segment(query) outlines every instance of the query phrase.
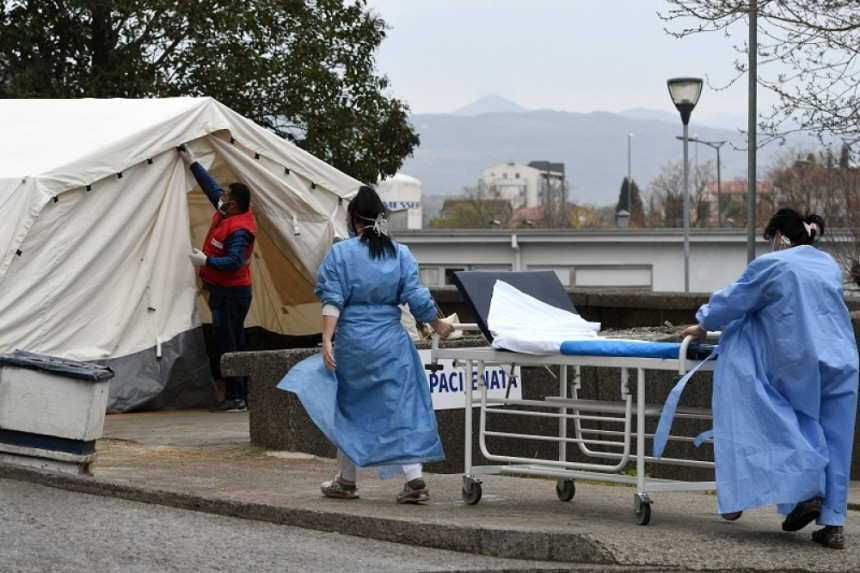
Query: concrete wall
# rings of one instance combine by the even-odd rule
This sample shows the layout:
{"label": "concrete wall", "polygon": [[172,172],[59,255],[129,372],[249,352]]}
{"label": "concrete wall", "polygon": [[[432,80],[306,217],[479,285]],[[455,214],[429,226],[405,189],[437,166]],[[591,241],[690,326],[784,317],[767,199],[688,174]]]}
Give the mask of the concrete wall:
{"label": "concrete wall", "polygon": [[[221,367],[225,375],[250,375],[250,435],[252,444],[267,449],[303,452],[325,457],[334,457],[335,449],[310,420],[296,396],[275,387],[294,364],[317,352],[318,348],[299,349],[259,351],[228,354],[223,357]],[[578,309],[588,320],[602,320],[613,325],[603,329],[639,328],[624,335],[631,338],[677,341],[681,325],[691,323],[696,309],[701,302],[696,295],[660,295],[652,293],[576,293],[571,296]],[[463,472],[465,416],[462,409],[436,411],[447,460],[427,465],[427,471],[434,473],[459,473]],[[581,376],[581,397],[599,400],[617,400],[620,396],[620,368],[583,368]],[[558,447],[555,443],[495,438],[489,440],[488,447],[492,453],[539,459],[558,459]],[[536,368],[522,368],[523,398],[538,400],[558,394],[558,368]],[[537,433],[550,436],[557,434],[556,420],[517,416],[496,416],[489,419],[487,429],[518,433]],[[680,406],[709,407],[713,380],[709,373],[700,373],[685,389]],[[661,405],[677,380],[672,373],[651,371],[646,374],[646,402]],[[649,464],[647,472],[653,476],[674,479],[712,479],[712,471],[673,465]],[[664,456],[685,459],[712,460],[712,448],[708,443],[697,449],[690,443],[670,442]],[[445,314],[460,312],[464,323],[472,318],[454,289],[434,293]],[[671,434],[692,437],[709,428],[709,422],[676,418]],[[567,450],[569,460],[595,462],[570,445]],[[463,347],[483,345],[483,341],[463,340],[443,344],[447,347]],[[852,464],[852,479],[860,479],[860,458],[855,454]],[[860,340],[860,312],[852,312],[855,334]],[[473,452],[473,464],[487,464],[475,445]],[[653,433],[658,419],[647,418],[646,433]],[[635,398],[636,380],[633,374],[630,381],[630,390]],[[473,421],[473,436],[477,437],[478,421],[476,415]],[[660,327],[665,319],[671,321],[675,327]],[[617,429],[617,425],[602,423],[599,427]],[[855,452],[860,444],[855,427]],[[849,307],[857,309],[857,301],[850,300]]]}
{"label": "concrete wall", "polygon": [[[577,288],[610,288],[614,287],[668,293],[684,292],[684,231],[680,229],[500,229],[463,230],[404,231],[397,234],[397,240],[407,245],[418,260],[423,282],[429,286],[444,286],[446,274],[456,270],[510,270],[515,271],[554,270],[564,285]],[[709,293],[724,287],[738,278],[747,265],[748,238],[744,229],[690,229],[688,267],[690,292]],[[756,256],[768,251],[770,247],[758,232],[755,241]]]}

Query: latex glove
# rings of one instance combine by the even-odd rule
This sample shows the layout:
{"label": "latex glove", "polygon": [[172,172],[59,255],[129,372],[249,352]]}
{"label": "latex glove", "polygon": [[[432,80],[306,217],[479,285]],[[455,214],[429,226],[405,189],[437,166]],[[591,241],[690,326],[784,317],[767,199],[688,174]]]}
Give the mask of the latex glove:
{"label": "latex glove", "polygon": [[205,266],[207,261],[207,256],[201,251],[195,248],[193,252],[189,257],[192,263],[196,267]]}
{"label": "latex glove", "polygon": [[688,336],[694,336],[694,342],[701,343],[706,339],[707,331],[699,324],[686,328],[682,333],[682,338],[686,338]]}
{"label": "latex glove", "polygon": [[454,332],[454,328],[452,323],[448,320],[444,318],[435,318],[430,324],[437,334],[439,334],[442,339],[446,339],[448,336]]}
{"label": "latex glove", "polygon": [[177,151],[180,155],[187,166],[189,166],[198,160],[197,159],[187,145],[183,144],[177,148]]}

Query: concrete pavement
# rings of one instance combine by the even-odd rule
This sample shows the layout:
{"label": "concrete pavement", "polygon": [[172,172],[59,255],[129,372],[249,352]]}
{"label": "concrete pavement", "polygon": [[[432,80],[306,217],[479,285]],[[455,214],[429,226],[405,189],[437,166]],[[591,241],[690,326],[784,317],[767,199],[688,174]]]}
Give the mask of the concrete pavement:
{"label": "concrete pavement", "polygon": [[568,503],[557,499],[554,479],[483,475],[483,499],[476,505],[467,505],[461,500],[462,475],[426,474],[431,496],[429,504],[419,506],[399,505],[393,501],[402,484],[400,480],[380,481],[372,470],[359,470],[360,500],[338,500],[321,497],[319,483],[334,477],[335,460],[287,452],[267,452],[250,444],[247,413],[213,414],[203,411],[183,411],[108,415],[91,476],[80,476],[0,463],[0,477],[19,479],[91,493],[378,539],[495,556],[593,564],[635,570],[860,571],[860,483],[852,484],[851,507],[846,526],[846,550],[823,549],[809,540],[815,525],[793,534],[780,531],[780,518],[773,507],[745,512],[740,519],[730,522],[717,515],[715,495],[701,492],[654,492],[650,525],[636,525],[633,513],[634,491],[632,487],[576,481],[576,496]]}

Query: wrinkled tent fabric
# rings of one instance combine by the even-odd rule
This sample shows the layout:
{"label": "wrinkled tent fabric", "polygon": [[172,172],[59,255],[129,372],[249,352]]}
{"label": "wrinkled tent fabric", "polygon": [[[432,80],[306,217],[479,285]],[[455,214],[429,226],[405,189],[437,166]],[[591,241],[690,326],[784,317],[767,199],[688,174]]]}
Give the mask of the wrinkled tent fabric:
{"label": "wrinkled tent fabric", "polygon": [[319,305],[313,294],[316,268],[335,237],[345,237],[345,207],[360,183],[210,98],[171,98],[151,100],[4,100],[0,112],[4,133],[0,156],[0,284],[0,352],[25,351],[107,365],[117,373],[111,382],[108,412],[206,406],[214,400],[214,388],[200,326],[211,318],[198,290],[199,283],[188,256],[194,246],[200,248],[213,211],[174,149],[185,143],[220,182],[243,181],[253,190],[252,206],[260,229],[253,262],[254,302],[245,327],[259,326],[274,333],[299,336],[320,332]]}

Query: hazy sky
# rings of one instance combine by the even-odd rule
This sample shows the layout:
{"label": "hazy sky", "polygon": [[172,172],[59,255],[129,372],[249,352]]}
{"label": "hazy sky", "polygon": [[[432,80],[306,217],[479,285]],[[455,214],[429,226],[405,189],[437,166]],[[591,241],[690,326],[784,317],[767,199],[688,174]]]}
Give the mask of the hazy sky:
{"label": "hazy sky", "polygon": [[[746,116],[748,94],[746,77],[724,91],[714,91],[714,87],[724,87],[734,74],[734,61],[739,58],[732,45],[746,42],[748,33],[745,23],[735,27],[731,39],[720,33],[701,34],[680,40],[667,35],[657,14],[670,8],[666,0],[368,0],[369,7],[379,13],[391,28],[377,55],[378,70],[390,78],[394,96],[407,101],[414,113],[449,113],[487,95],[500,95],[528,109],[548,109],[579,112],[602,111],[618,112],[638,107],[676,112],[665,85],[668,78],[686,76],[702,77],[715,86],[706,85],[692,119],[702,121],[717,116]],[[768,94],[759,92],[759,108],[768,103]]]}

